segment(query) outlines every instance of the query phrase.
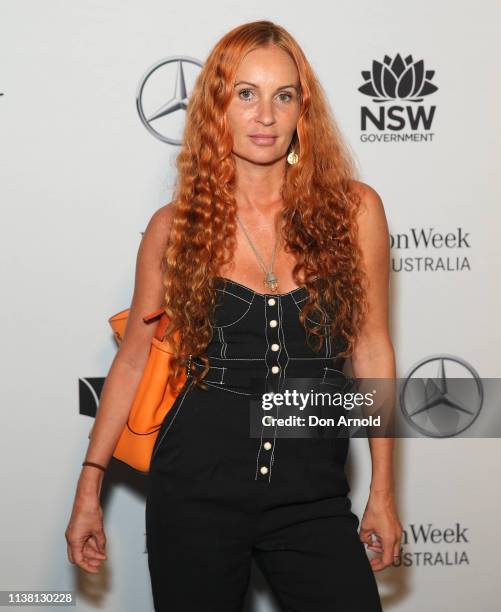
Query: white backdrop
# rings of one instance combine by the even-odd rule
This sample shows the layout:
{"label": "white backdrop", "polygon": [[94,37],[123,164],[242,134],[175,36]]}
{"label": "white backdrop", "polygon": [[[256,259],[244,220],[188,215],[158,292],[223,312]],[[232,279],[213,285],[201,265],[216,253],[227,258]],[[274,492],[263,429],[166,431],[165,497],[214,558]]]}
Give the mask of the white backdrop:
{"label": "white backdrop", "polygon": [[[164,58],[188,56],[203,62],[214,42],[239,23],[267,17],[287,28],[304,48],[327,93],[335,115],[360,165],[363,180],[376,189],[383,199],[392,236],[391,326],[400,377],[425,357],[448,354],[466,361],[483,377],[499,377],[501,293],[497,284],[501,254],[499,234],[501,188],[497,175],[500,138],[499,105],[499,3],[370,1],[244,3],[232,1],[172,3],[157,0],[129,1],[0,0],[0,122],[2,233],[2,402],[1,406],[2,516],[0,531],[0,589],[76,589],[79,610],[152,611],[144,531],[144,480],[114,464],[107,478],[104,500],[109,559],[98,577],[81,574],[67,560],[64,533],[92,418],[83,413],[89,404],[86,383],[105,376],[117,349],[106,318],[130,304],[136,255],[142,231],[154,211],[170,200],[177,147],[154,137],[141,122],[136,108],[136,89],[147,69]],[[501,502],[500,439],[411,439],[398,441],[395,455],[400,515],[406,534],[403,565],[376,574],[385,611],[499,611],[500,531],[495,521]],[[374,63],[398,56],[422,62],[437,90],[416,102],[398,99],[379,103],[359,91]],[[353,440],[349,463],[354,511],[361,517],[368,492],[371,462],[366,439]],[[360,124],[364,106],[374,114],[397,106],[434,113],[431,126],[403,124],[400,130]],[[246,609],[253,612],[269,612],[277,608],[255,566]],[[464,237],[457,246],[397,245],[397,236],[422,232]],[[184,111],[159,126],[170,137],[179,137]],[[172,73],[165,72],[165,100],[173,94]],[[458,534],[458,541],[445,541],[448,527]],[[428,270],[418,267],[427,256]]]}

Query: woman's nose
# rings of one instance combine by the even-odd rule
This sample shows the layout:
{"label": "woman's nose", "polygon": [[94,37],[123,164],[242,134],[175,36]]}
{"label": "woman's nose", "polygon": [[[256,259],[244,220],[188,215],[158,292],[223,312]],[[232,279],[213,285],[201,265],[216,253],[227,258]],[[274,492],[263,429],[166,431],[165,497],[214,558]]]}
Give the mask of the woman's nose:
{"label": "woman's nose", "polygon": [[272,124],[274,121],[274,111],[273,107],[272,102],[268,100],[263,99],[259,101],[257,106],[256,119],[262,123],[268,124]]}

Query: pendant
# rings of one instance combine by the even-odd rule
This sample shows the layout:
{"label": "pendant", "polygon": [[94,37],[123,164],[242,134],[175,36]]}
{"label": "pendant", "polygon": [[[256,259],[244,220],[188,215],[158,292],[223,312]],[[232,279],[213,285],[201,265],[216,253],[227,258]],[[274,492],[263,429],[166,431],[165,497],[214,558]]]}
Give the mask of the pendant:
{"label": "pendant", "polygon": [[278,281],[272,271],[271,271],[266,274],[264,282],[265,286],[269,287],[271,291],[276,292],[278,289]]}

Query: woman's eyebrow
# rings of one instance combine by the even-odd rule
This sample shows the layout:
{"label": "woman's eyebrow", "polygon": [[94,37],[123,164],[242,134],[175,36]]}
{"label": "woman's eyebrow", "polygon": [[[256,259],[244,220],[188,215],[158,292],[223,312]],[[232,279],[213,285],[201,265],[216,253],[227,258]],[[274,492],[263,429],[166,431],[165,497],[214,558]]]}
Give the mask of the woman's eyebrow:
{"label": "woman's eyebrow", "polygon": [[[236,83],[235,83],[234,87],[236,87],[242,84],[247,84],[252,86],[256,88],[259,88],[259,86],[253,83],[246,81],[240,81]],[[297,91],[297,86],[293,84],[288,84],[290,85],[285,85],[278,87],[275,91],[286,88],[293,88]]]}

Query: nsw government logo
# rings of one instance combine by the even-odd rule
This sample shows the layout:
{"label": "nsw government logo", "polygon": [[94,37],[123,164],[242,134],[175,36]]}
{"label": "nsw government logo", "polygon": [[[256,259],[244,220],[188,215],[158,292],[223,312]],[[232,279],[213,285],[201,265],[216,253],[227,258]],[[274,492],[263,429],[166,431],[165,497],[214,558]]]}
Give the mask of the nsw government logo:
{"label": "nsw government logo", "polygon": [[436,92],[438,88],[432,81],[435,71],[425,69],[423,60],[414,60],[411,54],[404,58],[398,52],[394,58],[385,55],[383,61],[373,60],[371,69],[362,71],[362,76],[365,81],[357,90],[371,99],[373,106],[361,106],[361,142],[367,142],[431,142],[434,134],[431,130],[437,106],[425,104],[427,97]]}

